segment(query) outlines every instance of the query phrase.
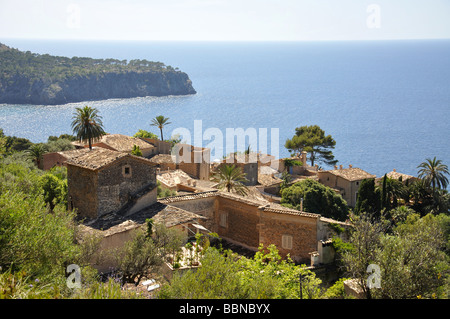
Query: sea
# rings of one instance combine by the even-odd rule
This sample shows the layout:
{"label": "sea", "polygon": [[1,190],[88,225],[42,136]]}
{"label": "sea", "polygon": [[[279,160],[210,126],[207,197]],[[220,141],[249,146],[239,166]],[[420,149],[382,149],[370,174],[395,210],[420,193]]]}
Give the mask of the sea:
{"label": "sea", "polygon": [[[60,105],[22,105],[0,104],[0,126],[6,135],[23,137],[35,142],[45,142],[49,136],[71,133],[71,122],[75,108],[87,105],[98,109],[106,132],[133,135],[141,128],[160,135],[158,128],[149,125],[152,118],[161,115],[170,118],[170,124],[164,128],[164,138],[181,131],[183,142],[205,147],[214,146],[211,157],[218,159],[230,151],[242,150],[237,138],[227,138],[227,129],[231,132],[257,133],[257,142],[249,137],[244,144],[252,150],[272,154],[279,158],[291,156],[283,144],[295,134],[295,128],[306,125],[317,125],[336,140],[334,153],[339,165],[358,167],[379,177],[393,170],[417,176],[417,166],[428,158],[436,157],[450,166],[450,40],[345,41],[301,42],[162,42],[0,39],[2,43],[24,51],[70,57],[114,58],[122,60],[143,59],[159,61],[177,68],[189,75],[197,94],[185,96],[147,97],[90,101]],[[323,169],[333,168],[319,162]],[[211,132],[218,133],[209,139]]]}

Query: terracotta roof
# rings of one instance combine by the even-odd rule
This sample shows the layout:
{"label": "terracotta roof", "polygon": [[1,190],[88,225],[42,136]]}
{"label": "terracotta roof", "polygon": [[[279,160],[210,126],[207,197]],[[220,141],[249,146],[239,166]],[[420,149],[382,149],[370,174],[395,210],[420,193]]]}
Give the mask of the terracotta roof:
{"label": "terracotta roof", "polygon": [[288,208],[280,205],[279,206],[271,202],[270,206],[266,207],[263,208],[263,211],[268,212],[270,212],[282,214],[294,215],[306,217],[315,218],[319,218],[320,214],[311,213],[307,212],[303,212],[293,209]]}
{"label": "terracotta roof", "polygon": [[[154,145],[139,138],[136,138],[120,134],[108,134],[104,135],[99,139],[94,140],[93,143],[94,144],[102,143],[108,146],[117,151],[122,152],[132,152],[134,145],[139,146],[141,150],[143,149],[154,148]],[[76,141],[76,142],[71,143],[77,146],[88,146],[85,143]]]}
{"label": "terracotta roof", "polygon": [[169,204],[175,202],[204,198],[213,197],[217,196],[218,190],[214,190],[212,191],[204,192],[191,194],[185,195],[180,195],[166,198],[158,200],[162,203]]}
{"label": "terracotta roof", "polygon": [[67,160],[66,164],[71,165],[77,166],[93,170],[96,170],[106,166],[124,157],[131,157],[141,161],[144,161],[151,165],[155,165],[147,159],[140,157],[121,152],[109,150],[104,148],[98,147],[91,150],[87,149],[88,151],[83,152],[78,156],[72,157],[71,159]]}
{"label": "terracotta roof", "polygon": [[185,183],[189,180],[193,180],[192,179],[188,174],[183,171],[178,169],[179,170],[173,170],[165,172],[161,172],[161,173],[157,175],[157,180],[163,183],[169,187],[176,187],[178,184]]}
{"label": "terracotta roof", "polygon": [[118,151],[123,152],[129,152],[133,150],[134,145],[140,146],[140,149],[144,149],[153,148],[153,145],[141,139],[128,136],[120,134],[109,134],[103,136],[97,143],[103,143]]}
{"label": "terracotta roof", "polygon": [[169,154],[159,154],[154,156],[149,159],[150,161],[157,164],[166,163],[175,163],[175,156],[173,156]]}
{"label": "terracotta roof", "polygon": [[156,203],[133,214],[132,215],[124,216],[117,214],[111,214],[105,215],[84,225],[93,229],[105,231],[105,236],[129,229],[138,227],[145,223],[147,219],[152,218],[155,223],[164,223],[167,227],[171,227],[180,224],[196,221],[202,219],[206,219],[206,217],[172,206],[159,202]]}
{"label": "terracotta roof", "polygon": [[307,212],[301,212],[297,210],[291,209],[274,203],[270,203],[267,201],[263,201],[251,199],[246,198],[241,196],[226,192],[221,192],[216,190],[207,192],[191,194],[187,195],[182,195],[171,197],[165,198],[158,201],[163,203],[168,204],[175,202],[193,200],[197,199],[213,197],[217,196],[228,199],[233,200],[244,203],[251,206],[260,207],[264,211],[282,214],[296,215],[301,216],[315,218],[317,218],[321,215]]}
{"label": "terracotta roof", "polygon": [[323,172],[328,172],[332,174],[343,178],[350,181],[363,180],[361,179],[375,178],[376,176],[365,171],[359,168],[353,168],[337,169],[325,171]]}
{"label": "terracotta roof", "polygon": [[411,179],[416,179],[416,177],[402,173],[396,172],[398,171],[393,170],[392,172],[388,173],[387,172],[387,177],[392,179],[396,179],[398,180],[401,176],[403,182],[404,181]]}

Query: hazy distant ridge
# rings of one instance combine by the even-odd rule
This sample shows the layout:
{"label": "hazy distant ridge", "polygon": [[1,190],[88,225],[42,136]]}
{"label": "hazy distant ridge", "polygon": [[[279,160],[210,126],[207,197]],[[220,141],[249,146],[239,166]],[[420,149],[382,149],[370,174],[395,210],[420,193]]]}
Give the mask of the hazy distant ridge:
{"label": "hazy distant ridge", "polygon": [[162,63],[143,60],[94,59],[82,57],[73,57],[73,58],[36,54],[29,51],[25,52],[10,48],[0,42],[0,103],[23,104],[37,104],[52,105],[91,100],[99,100],[113,98],[127,98],[148,96],[188,95],[196,93],[187,74],[170,66],[166,66]]}

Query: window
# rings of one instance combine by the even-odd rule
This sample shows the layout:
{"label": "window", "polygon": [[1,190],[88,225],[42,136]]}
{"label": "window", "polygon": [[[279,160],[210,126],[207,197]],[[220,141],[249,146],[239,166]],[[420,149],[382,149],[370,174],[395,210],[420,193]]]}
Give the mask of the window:
{"label": "window", "polygon": [[124,165],[122,168],[122,175],[125,177],[131,177],[132,173],[131,166],[129,165]]}
{"label": "window", "polygon": [[291,235],[282,235],[282,248],[287,249],[292,249],[292,239],[293,239]]}
{"label": "window", "polygon": [[226,229],[227,225],[227,212],[226,214],[225,212],[220,214],[220,219],[219,224],[221,227],[225,227]]}

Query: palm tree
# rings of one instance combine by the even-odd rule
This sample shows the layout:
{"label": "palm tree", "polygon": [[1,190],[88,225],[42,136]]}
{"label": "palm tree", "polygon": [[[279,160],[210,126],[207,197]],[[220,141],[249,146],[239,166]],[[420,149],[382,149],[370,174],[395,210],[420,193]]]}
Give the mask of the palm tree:
{"label": "palm tree", "polygon": [[88,106],[83,107],[85,108],[76,108],[76,111],[73,116],[72,128],[74,133],[79,141],[88,141],[90,150],[92,147],[92,141],[100,138],[101,136],[106,134],[103,129],[103,124],[101,118],[98,114],[98,110],[96,108],[92,108]]}
{"label": "palm tree", "polygon": [[163,136],[163,132],[162,130],[165,125],[171,124],[171,122],[168,122],[169,120],[170,119],[165,117],[161,115],[159,116],[158,116],[153,119],[152,120],[151,126],[155,126],[159,128],[161,133],[161,140],[164,141]]}
{"label": "palm tree", "polygon": [[40,166],[43,154],[47,152],[46,151],[45,147],[41,144],[34,144],[27,150],[26,151],[30,159],[35,163],[36,163],[37,167],[40,168]]}
{"label": "palm tree", "polygon": [[243,183],[249,181],[245,177],[246,174],[242,172],[242,169],[233,165],[222,165],[218,167],[218,171],[212,176],[212,180],[218,183],[215,188],[222,189],[226,188],[228,192],[234,191],[238,194],[244,196],[248,194],[248,189]]}
{"label": "palm tree", "polygon": [[419,169],[418,174],[419,178],[424,179],[427,184],[432,186],[433,194],[436,187],[446,189],[448,182],[446,175],[450,174],[447,165],[444,165],[441,160],[437,160],[435,156],[432,160],[429,157],[426,161],[421,163],[418,167]]}

